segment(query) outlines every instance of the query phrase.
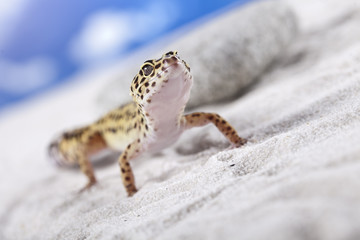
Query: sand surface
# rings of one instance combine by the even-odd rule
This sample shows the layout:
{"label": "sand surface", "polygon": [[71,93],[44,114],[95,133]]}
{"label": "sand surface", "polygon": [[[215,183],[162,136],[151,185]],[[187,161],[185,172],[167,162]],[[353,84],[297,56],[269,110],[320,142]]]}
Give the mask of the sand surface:
{"label": "sand surface", "polygon": [[76,193],[85,183],[85,177],[76,170],[62,170],[54,168],[46,159],[45,149],[53,135],[64,129],[86,123],[98,116],[99,110],[94,102],[103,83],[99,81],[85,81],[88,75],[82,74],[77,82],[5,111],[0,118],[0,162],[0,239],[7,239],[360,239],[360,3],[356,1],[286,0],[298,19],[300,32],[283,57],[270,69],[242,97],[230,102],[200,107],[196,110],[217,112],[229,120],[242,136],[249,139],[249,143],[242,148],[229,150],[227,141],[211,126],[189,131],[172,147],[156,155],[135,160],[132,164],[139,192],[131,198],[127,197],[120,181],[118,165],[111,159],[97,164],[96,171],[99,184],[91,190],[80,195]]}

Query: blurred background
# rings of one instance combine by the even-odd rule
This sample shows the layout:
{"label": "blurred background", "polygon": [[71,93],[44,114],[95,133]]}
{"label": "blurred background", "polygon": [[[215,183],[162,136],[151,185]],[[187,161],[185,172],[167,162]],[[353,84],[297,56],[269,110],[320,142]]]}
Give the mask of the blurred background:
{"label": "blurred background", "polygon": [[104,66],[125,57],[132,52],[189,23],[233,5],[243,4],[253,0],[171,0],[135,1],[113,0],[78,0],[74,1],[52,0],[0,0],[0,111],[16,102],[23,101],[37,94],[60,85],[68,80],[72,74],[91,68]]}

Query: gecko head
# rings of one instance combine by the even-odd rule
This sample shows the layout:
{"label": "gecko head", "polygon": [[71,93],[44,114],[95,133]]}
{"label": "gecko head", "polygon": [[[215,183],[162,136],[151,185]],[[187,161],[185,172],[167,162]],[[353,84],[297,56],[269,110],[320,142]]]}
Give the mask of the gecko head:
{"label": "gecko head", "polygon": [[138,74],[134,78],[131,85],[130,92],[135,102],[141,107],[146,107],[150,105],[155,106],[153,105],[174,104],[184,106],[188,100],[192,84],[192,77],[190,73],[190,68],[188,64],[178,56],[177,51],[169,51],[160,58],[156,60],[154,59],[145,61],[141,67]]}

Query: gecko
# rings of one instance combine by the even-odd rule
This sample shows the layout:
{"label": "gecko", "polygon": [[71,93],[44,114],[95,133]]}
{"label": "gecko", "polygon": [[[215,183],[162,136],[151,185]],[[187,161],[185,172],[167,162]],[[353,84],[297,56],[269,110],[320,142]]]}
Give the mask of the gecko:
{"label": "gecko", "polygon": [[122,181],[128,195],[131,196],[137,192],[134,175],[129,161],[145,153],[156,153],[173,144],[183,132],[189,129],[206,125],[212,123],[226,138],[230,142],[232,147],[239,147],[247,143],[246,139],[239,137],[236,131],[226,120],[216,113],[200,112],[195,112],[184,115],[185,106],[189,99],[193,80],[189,65],[179,57],[177,51],[169,51],[160,58],[145,61],[131,83],[130,91],[133,101],[111,111],[90,125],[65,132],[50,143],[48,150],[50,156],[59,166],[71,166],[78,165],[89,181],[81,191],[88,189],[97,182],[90,159],[91,156],[105,149],[111,149],[121,152],[118,162]]}

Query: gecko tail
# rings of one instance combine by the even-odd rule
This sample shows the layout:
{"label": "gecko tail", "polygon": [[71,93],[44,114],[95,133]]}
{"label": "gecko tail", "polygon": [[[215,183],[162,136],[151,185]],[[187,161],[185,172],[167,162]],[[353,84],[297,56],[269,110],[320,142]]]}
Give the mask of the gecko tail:
{"label": "gecko tail", "polygon": [[58,137],[51,142],[48,147],[48,157],[51,162],[55,165],[59,167],[73,167],[77,165],[73,162],[68,160],[64,155],[60,149],[60,144],[63,138],[62,137]]}

